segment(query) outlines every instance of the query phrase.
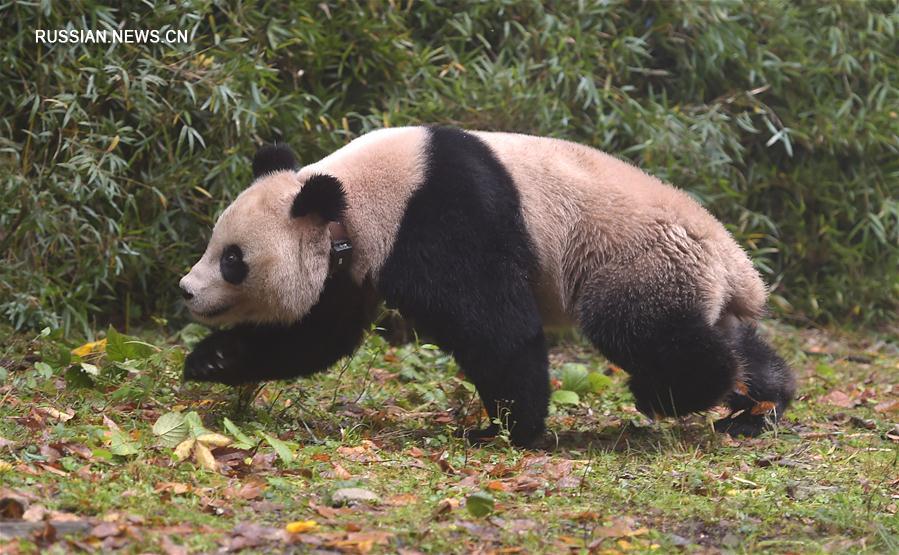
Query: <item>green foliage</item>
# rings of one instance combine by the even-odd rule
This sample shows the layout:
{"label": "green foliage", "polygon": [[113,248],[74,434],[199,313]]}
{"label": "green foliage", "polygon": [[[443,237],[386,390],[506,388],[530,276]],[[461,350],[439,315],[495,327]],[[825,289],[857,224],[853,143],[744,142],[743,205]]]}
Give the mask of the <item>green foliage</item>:
{"label": "green foliage", "polygon": [[[72,3],[4,3],[0,12],[8,30],[0,49],[0,312],[18,328],[51,325],[80,332],[157,315],[178,317],[176,281],[199,254],[217,213],[250,180],[249,159],[257,142],[288,141],[307,163],[377,126],[429,122],[552,135],[590,144],[616,154],[690,191],[728,224],[772,285],[778,310],[824,321],[876,322],[891,317],[899,297],[899,40],[899,9],[894,2],[585,2],[550,5],[535,1],[375,3],[299,1],[276,3],[191,1],[177,4],[127,1],[115,8],[85,0]],[[35,44],[34,30],[65,29],[187,29],[190,44]]]}
{"label": "green foliage", "polygon": [[580,398],[579,394],[570,390],[561,389],[552,391],[551,402],[558,405],[580,405]]}
{"label": "green foliage", "polygon": [[495,505],[495,500],[489,493],[481,491],[469,495],[466,499],[466,508],[471,515],[477,518],[485,517],[494,511]]}
{"label": "green foliage", "polygon": [[171,412],[163,415],[156,421],[152,427],[152,431],[154,435],[158,436],[160,444],[169,447],[175,447],[187,438],[190,432],[190,427],[188,421],[181,412]]}
{"label": "green foliage", "polygon": [[107,344],[105,350],[108,357],[111,361],[118,362],[122,362],[135,359],[139,360],[147,358],[152,354],[154,347],[135,338],[119,333],[111,325],[107,330]]}
{"label": "green foliage", "polygon": [[262,436],[271,446],[284,464],[288,464],[293,460],[294,456],[292,450],[286,443],[271,435],[263,433]]}
{"label": "green foliage", "polygon": [[593,371],[589,371],[586,365],[578,363],[566,363],[562,365],[559,375],[561,381],[561,385],[560,389],[574,392],[579,394],[590,393],[599,393],[610,385],[612,379],[599,372]]}
{"label": "green foliage", "polygon": [[225,417],[223,420],[223,424],[226,431],[233,436],[235,441],[234,446],[243,449],[251,449],[255,444],[237,425],[232,422],[229,418]]}

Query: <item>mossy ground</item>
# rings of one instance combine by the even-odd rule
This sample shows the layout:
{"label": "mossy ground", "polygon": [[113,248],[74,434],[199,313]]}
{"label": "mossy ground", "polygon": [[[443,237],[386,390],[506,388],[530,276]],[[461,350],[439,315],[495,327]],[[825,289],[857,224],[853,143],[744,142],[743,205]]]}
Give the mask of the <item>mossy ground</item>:
{"label": "mossy ground", "polygon": [[[4,499],[0,524],[0,550],[12,552],[122,549],[126,552],[207,552],[215,550],[361,552],[579,552],[664,553],[677,551],[810,553],[840,551],[881,553],[899,551],[899,449],[899,352],[894,335],[855,335],[793,328],[769,322],[766,331],[800,376],[800,397],[778,429],[755,439],[732,439],[712,432],[713,414],[654,424],[635,412],[622,375],[575,338],[553,348],[553,368],[574,360],[611,376],[602,393],[581,395],[580,404],[553,406],[546,450],[523,451],[499,441],[474,449],[455,436],[459,425],[476,425],[480,410],[478,400],[450,357],[427,345],[391,347],[374,334],[349,363],[312,379],[269,384],[257,393],[180,382],[184,335],[165,339],[151,329],[138,334],[148,345],[127,362],[112,362],[108,353],[98,352],[65,362],[72,345],[54,336],[9,335],[0,359],[0,489]],[[193,457],[177,464],[171,447],[161,446],[151,427],[161,414],[197,411],[207,429],[232,436],[223,425],[226,416],[252,441],[248,449],[229,447],[213,450],[219,472],[204,470]],[[377,494],[378,502],[333,508],[331,494],[343,487],[358,487]],[[285,531],[286,524],[314,520],[314,527],[296,535]],[[263,434],[280,439],[289,451],[286,463]],[[466,503],[477,492],[487,492],[491,501]]]}

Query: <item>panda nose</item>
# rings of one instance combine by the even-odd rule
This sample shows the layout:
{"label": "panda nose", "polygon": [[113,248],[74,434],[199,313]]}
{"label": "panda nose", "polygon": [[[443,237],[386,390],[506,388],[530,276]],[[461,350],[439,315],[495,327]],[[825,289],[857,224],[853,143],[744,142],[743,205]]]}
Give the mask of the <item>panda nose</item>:
{"label": "panda nose", "polygon": [[185,286],[181,285],[179,285],[181,290],[182,296],[185,300],[189,300],[193,298],[194,296]]}

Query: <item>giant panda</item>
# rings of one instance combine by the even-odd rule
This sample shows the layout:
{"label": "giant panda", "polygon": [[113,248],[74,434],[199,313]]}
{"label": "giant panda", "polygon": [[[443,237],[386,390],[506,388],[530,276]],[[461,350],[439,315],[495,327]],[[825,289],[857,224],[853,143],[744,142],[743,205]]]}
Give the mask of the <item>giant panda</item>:
{"label": "giant panda", "polygon": [[528,446],[543,433],[550,392],[545,327],[573,324],[610,360],[627,371],[637,409],[651,417],[680,416],[725,404],[733,410],[715,428],[733,435],[756,435],[782,415],[796,390],[790,368],[759,335],[756,325],[766,305],[766,287],[748,258],[723,226],[689,195],[599,150],[558,139],[432,126],[381,129],[363,135],[318,162],[300,168],[290,150],[282,145],[262,147],[253,159],[253,181],[219,217],[204,255],[179,282],[188,310],[198,320],[221,328],[202,340],[185,360],[184,379],[232,384],[291,378],[322,371],[357,348],[382,301],[413,321],[415,326],[453,356],[478,391],[492,424],[468,434],[473,442],[489,440],[503,421],[515,445]]}

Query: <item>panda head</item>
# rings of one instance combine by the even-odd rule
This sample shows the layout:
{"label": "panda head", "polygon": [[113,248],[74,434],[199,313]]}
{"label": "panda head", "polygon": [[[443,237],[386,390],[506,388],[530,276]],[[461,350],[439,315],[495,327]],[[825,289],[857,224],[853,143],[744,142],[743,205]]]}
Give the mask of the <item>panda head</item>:
{"label": "panda head", "polygon": [[219,216],[206,250],[202,257],[179,282],[188,309],[195,318],[208,324],[265,323],[293,323],[303,318],[317,301],[324,286],[329,267],[330,243],[328,223],[340,219],[346,207],[346,197],[340,182],[332,176],[314,175],[301,181],[296,161],[291,151],[283,145],[262,147],[253,160],[254,182]]}

